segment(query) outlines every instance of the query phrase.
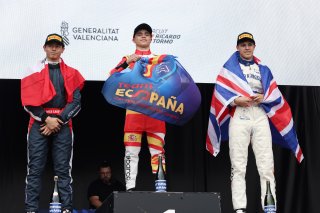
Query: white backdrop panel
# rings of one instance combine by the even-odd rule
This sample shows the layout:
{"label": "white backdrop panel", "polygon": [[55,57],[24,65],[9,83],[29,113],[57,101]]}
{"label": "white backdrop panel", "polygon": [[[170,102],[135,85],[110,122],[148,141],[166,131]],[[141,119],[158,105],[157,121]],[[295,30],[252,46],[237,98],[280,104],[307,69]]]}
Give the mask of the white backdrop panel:
{"label": "white backdrop panel", "polygon": [[214,83],[216,77],[222,66],[235,50],[237,34],[248,30],[254,35],[257,45],[255,55],[270,67],[278,83],[282,85],[313,85],[320,86],[320,75],[318,70],[320,58],[320,17],[318,13],[320,2],[313,0],[284,0],[280,1],[274,0],[265,1],[249,0],[236,1],[232,0],[217,1],[213,0],[183,1],[156,0],[152,1],[142,0],[137,1],[125,0],[120,1],[84,0],[57,0],[53,1],[43,0],[14,0],[8,1],[0,0],[0,16],[1,36],[0,43],[1,59],[0,78],[9,79],[20,79],[26,67],[45,57],[42,47],[47,34],[52,33],[63,34],[69,41],[63,56],[66,63],[78,69],[87,80],[104,80],[108,77],[108,73],[119,61],[123,55],[133,53],[135,47],[132,41],[133,28],[144,21],[151,25],[154,31],[154,39],[151,47],[153,52],[157,54],[170,54],[175,55],[197,83]]}

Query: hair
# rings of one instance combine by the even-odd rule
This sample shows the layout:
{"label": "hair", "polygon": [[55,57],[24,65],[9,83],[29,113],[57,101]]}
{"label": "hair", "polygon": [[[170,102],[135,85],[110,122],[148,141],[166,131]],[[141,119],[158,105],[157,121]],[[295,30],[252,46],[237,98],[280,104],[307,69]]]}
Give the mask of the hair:
{"label": "hair", "polygon": [[111,165],[106,161],[104,161],[101,163],[100,164],[98,168],[99,171],[102,167],[103,168],[110,167],[111,169]]}

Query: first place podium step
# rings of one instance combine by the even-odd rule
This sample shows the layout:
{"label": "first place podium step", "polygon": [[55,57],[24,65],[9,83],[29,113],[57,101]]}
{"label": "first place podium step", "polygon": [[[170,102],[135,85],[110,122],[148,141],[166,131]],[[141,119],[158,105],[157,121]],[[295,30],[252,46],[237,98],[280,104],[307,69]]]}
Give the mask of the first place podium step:
{"label": "first place podium step", "polygon": [[103,203],[103,205],[96,210],[96,213],[221,213],[220,194],[216,192],[160,192],[138,191],[134,191],[132,192],[113,192]]}

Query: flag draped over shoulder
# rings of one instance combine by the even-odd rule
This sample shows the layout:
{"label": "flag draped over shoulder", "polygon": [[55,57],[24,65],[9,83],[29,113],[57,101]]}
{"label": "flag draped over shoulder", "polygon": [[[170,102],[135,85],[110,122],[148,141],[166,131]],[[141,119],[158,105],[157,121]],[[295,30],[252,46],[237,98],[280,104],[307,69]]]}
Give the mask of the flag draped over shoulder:
{"label": "flag draped over shoulder", "polygon": [[[49,76],[49,69],[46,60],[39,61],[35,66],[28,69],[25,77],[21,79],[21,97],[22,105],[24,106],[28,105],[33,106],[40,106],[49,101],[57,94],[52,83]],[[62,74],[67,95],[67,103],[71,102],[73,99],[73,93],[76,88],[82,89],[85,80],[79,72],[79,71],[73,68],[66,65],[61,58],[60,66],[61,74]]]}
{"label": "flag draped over shoulder", "polygon": [[194,114],[199,108],[201,101],[201,96],[198,88],[191,77],[177,60],[175,56],[169,55],[159,55],[151,58],[142,57],[139,61],[137,61],[132,69],[129,67],[120,72],[112,74],[105,82],[102,91],[102,93],[108,103],[123,108],[139,112],[154,118],[178,125],[182,125],[192,118]]}
{"label": "flag draped over shoulder", "polygon": [[[225,64],[217,77],[215,86],[212,97],[206,143],[206,148],[211,154],[215,156],[219,153],[221,140],[222,141],[228,140],[228,129],[230,118],[230,114],[232,109],[229,104],[236,98],[240,96],[249,97],[254,94],[241,70],[238,60],[239,54],[237,50],[229,59]],[[261,106],[265,111],[269,119],[270,128],[271,130],[273,143],[281,145],[283,147],[290,149],[295,155],[298,161],[301,162],[304,158],[302,151],[299,145],[294,126],[294,124],[290,107],[278,87],[269,68],[266,66],[259,64],[259,59],[254,58],[260,69],[262,85],[264,90],[264,98],[261,104]]]}

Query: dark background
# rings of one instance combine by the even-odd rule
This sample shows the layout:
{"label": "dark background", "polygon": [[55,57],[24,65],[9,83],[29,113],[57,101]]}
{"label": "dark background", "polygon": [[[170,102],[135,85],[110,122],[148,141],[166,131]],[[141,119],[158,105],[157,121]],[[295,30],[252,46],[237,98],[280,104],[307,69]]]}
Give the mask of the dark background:
{"label": "dark background", "polygon": [[[304,153],[305,159],[300,165],[289,150],[274,145],[276,188],[279,213],[319,213],[320,167],[320,87],[304,86],[278,86],[291,106],[300,145]],[[232,208],[230,182],[230,165],[228,143],[224,142],[217,157],[211,156],[205,148],[205,142],[211,98],[214,84],[198,84],[202,97],[202,104],[192,120],[183,126],[174,126],[167,123],[166,148],[168,192],[219,192],[221,196],[222,213],[232,213]],[[113,175],[124,182],[123,165],[124,150],[123,139],[123,129],[125,114],[125,110],[108,104],[102,96],[101,91],[104,81],[87,81],[82,92],[82,109],[74,120],[74,132],[75,136],[73,166],[74,209],[81,209],[89,208],[85,193],[89,182],[97,177],[97,165],[103,160],[109,161],[113,166]],[[24,211],[24,192],[27,161],[26,140],[29,115],[22,108],[20,98],[20,80],[12,80],[0,79],[0,206],[0,212],[16,213]],[[260,191],[259,178],[256,167],[253,153],[250,146],[247,176],[248,213],[256,213],[260,211]],[[139,171],[137,185],[137,189],[143,191],[154,191],[154,184],[150,164],[150,156],[145,139],[140,155]],[[43,176],[40,208],[44,209],[48,207],[53,188],[53,177],[51,156],[49,155],[46,169]]]}

